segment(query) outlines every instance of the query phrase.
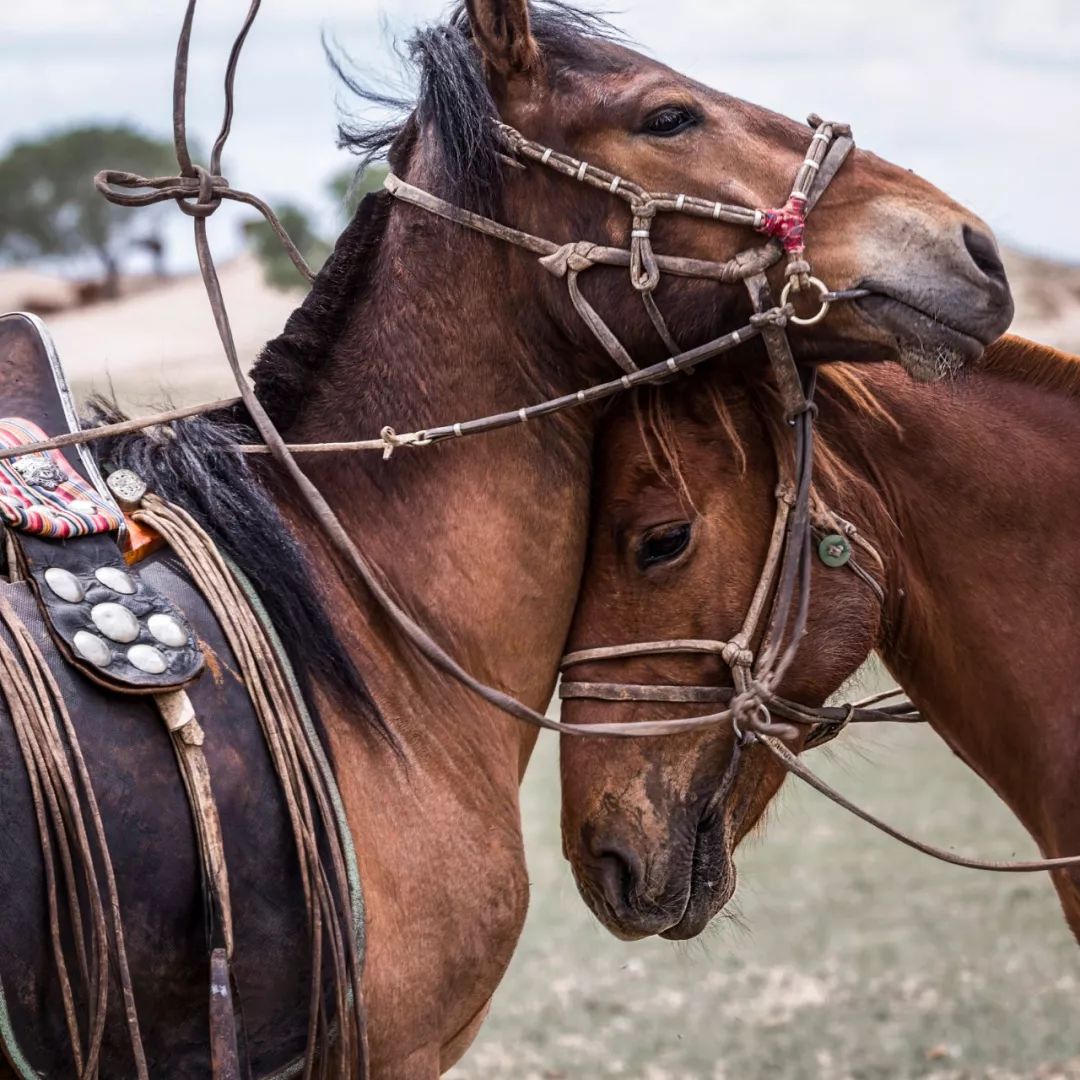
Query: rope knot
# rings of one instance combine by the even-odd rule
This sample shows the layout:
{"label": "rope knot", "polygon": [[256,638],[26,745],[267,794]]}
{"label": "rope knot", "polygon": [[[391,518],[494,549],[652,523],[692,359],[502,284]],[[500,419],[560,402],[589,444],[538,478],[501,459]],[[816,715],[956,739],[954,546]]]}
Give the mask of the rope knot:
{"label": "rope knot", "polygon": [[782,329],[787,326],[788,321],[794,310],[790,304],[782,307],[774,307],[766,311],[753,313],[749,319],[750,325],[756,328],[772,326]]}
{"label": "rope knot", "polygon": [[[116,170],[103,170],[96,175],[94,183],[99,192],[111,203],[128,207],[145,206],[171,200],[175,201],[182,211],[192,217],[206,218],[218,208],[225,197],[236,197],[225,178],[211,173],[201,166],[193,165],[195,175],[147,178],[138,174]],[[251,201],[261,210],[263,206]]]}
{"label": "rope knot", "polygon": [[[221,205],[222,199],[216,193],[217,188],[228,188],[228,182],[224,177],[212,175],[207,169],[197,164],[193,166],[196,173],[197,185],[197,189],[194,193],[195,202],[191,202],[192,193],[179,193],[173,196],[180,210],[189,216],[197,218],[207,218]],[[180,178],[182,182],[189,179],[186,188],[190,186],[190,178]]]}
{"label": "rope knot", "polygon": [[425,446],[431,443],[425,431],[405,433],[399,436],[392,427],[387,425],[380,430],[379,437],[384,445],[383,454],[383,460],[389,460],[396,448],[408,446]]}
{"label": "rope knot", "polygon": [[539,259],[539,263],[547,271],[557,277],[565,277],[568,272],[579,273],[594,265],[593,255],[596,245],[587,241],[574,241],[561,246],[554,252]]}
{"label": "rope knot", "polygon": [[523,135],[514,128],[507,124],[496,121],[495,124],[496,130],[508,152],[512,154],[517,154],[526,141]]}
{"label": "rope knot", "polygon": [[732,639],[724,644],[721,654],[723,660],[731,669],[737,666],[748,668],[752,666],[754,658],[752,651],[745,647],[739,639]]}
{"label": "rope knot", "polygon": [[777,500],[786,504],[790,507],[794,507],[796,499],[795,490],[793,485],[788,483],[779,483],[775,490],[774,495]]}
{"label": "rope knot", "polygon": [[640,196],[634,195],[630,203],[635,227],[647,227],[649,222],[657,215],[657,204],[651,196]]}
{"label": "rope knot", "polygon": [[635,196],[631,203],[633,216],[630,246],[630,276],[633,287],[639,292],[650,293],[656,288],[660,279],[660,272],[651,243],[650,228],[658,207],[651,197],[639,197]]}

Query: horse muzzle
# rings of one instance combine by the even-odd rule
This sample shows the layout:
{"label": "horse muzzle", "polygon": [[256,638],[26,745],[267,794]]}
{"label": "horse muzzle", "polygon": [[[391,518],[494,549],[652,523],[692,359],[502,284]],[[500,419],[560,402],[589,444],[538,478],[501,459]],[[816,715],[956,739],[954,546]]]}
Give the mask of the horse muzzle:
{"label": "horse muzzle", "polygon": [[580,893],[602,924],[616,937],[627,941],[656,936],[679,941],[697,936],[730,899],[735,890],[736,874],[722,826],[701,824],[691,832],[672,837],[655,852],[645,854],[634,845],[611,837],[594,837],[589,846],[597,853],[588,855],[573,867]]}

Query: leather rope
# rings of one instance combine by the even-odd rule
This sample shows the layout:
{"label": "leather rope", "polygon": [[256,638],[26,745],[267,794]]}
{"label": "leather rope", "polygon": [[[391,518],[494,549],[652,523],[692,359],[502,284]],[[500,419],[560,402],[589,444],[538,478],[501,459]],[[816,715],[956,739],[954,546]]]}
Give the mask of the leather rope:
{"label": "leather rope", "polygon": [[[111,943],[115,954],[124,1016],[138,1079],[148,1080],[149,1073],[138,1022],[113,867],[99,809],[77,735],[60,690],[38,646],[8,600],[0,596],[0,619],[14,642],[15,651],[0,639],[0,681],[29,779],[44,869],[50,937],[76,1075],[82,1080],[97,1080],[107,1016]],[[83,1041],[63,944],[69,934],[73,943],[80,975],[87,990],[87,1033]],[[62,926],[59,894],[62,881],[67,900],[67,928]],[[84,922],[80,905],[80,878],[88,907],[89,925]]]}
{"label": "leather rope", "polygon": [[[148,493],[132,518],[160,533],[176,553],[211,606],[234,653],[257,714],[279,778],[296,845],[308,915],[313,961],[309,1009],[309,1031],[306,1069],[311,1069],[319,1051],[329,1056],[332,1043],[339,1076],[354,1075],[358,1062],[366,1061],[360,970],[345,855],[331,794],[291,688],[274,649],[240,585],[208,535],[185,510]],[[334,986],[334,1014],[338,1019],[336,1038],[328,1026],[323,1002],[324,936]],[[319,835],[325,836],[333,874],[332,882],[323,865]]]}

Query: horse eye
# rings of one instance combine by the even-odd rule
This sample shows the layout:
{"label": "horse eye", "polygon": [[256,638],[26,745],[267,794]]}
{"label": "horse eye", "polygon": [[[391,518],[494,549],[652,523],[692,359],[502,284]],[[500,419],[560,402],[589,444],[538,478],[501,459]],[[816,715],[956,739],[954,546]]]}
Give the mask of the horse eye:
{"label": "horse eye", "polygon": [[671,137],[695,125],[699,122],[698,116],[688,108],[681,106],[666,106],[650,114],[641,128],[644,133],[664,137]]}
{"label": "horse eye", "polygon": [[691,523],[682,522],[658,527],[645,535],[639,545],[637,555],[639,567],[643,570],[655,565],[673,560],[685,550],[689,542],[691,534]]}

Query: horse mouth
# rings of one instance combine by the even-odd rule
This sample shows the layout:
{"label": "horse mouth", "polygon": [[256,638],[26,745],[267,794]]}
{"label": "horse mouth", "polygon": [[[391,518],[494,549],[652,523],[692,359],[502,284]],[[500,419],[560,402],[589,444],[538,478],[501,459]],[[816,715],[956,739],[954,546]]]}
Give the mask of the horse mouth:
{"label": "horse mouth", "polygon": [[1006,288],[998,304],[990,311],[964,310],[962,315],[947,313],[928,302],[901,296],[876,282],[865,282],[862,286],[873,293],[855,301],[855,305],[870,321],[894,334],[901,343],[901,362],[917,376],[940,377],[971,361],[978,361],[988,345],[1002,334],[1012,320],[1012,301]]}
{"label": "horse mouth", "polygon": [[735,892],[737,876],[726,840],[726,831],[720,818],[711,823],[701,823],[697,831],[687,879],[687,890],[684,908],[678,920],[658,935],[668,940],[687,940],[698,935],[729,901]]}

